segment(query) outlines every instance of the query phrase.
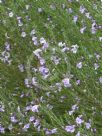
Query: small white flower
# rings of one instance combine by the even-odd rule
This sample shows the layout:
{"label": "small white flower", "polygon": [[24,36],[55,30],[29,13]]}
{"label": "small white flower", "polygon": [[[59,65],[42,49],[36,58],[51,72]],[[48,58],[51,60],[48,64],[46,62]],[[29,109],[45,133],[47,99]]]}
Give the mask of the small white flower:
{"label": "small white flower", "polygon": [[21,35],[21,37],[24,37],[22,38],[26,37],[26,32],[22,32]]}
{"label": "small white flower", "polygon": [[33,77],[32,80],[32,85],[36,85],[37,84],[36,79],[36,77]]}
{"label": "small white flower", "polygon": [[38,12],[40,13],[44,10],[42,8],[38,8]]}
{"label": "small white flower", "polygon": [[14,13],[13,15],[13,12],[10,12],[9,15],[9,17],[13,17]]}
{"label": "small white flower", "polygon": [[79,47],[77,44],[75,45],[70,46],[72,47],[71,51],[75,54],[76,54]]}
{"label": "small white flower", "polygon": [[99,41],[102,41],[102,37],[99,37]]}
{"label": "small white flower", "polygon": [[34,30],[36,29],[33,29],[30,34],[30,35],[34,35],[36,31]]}

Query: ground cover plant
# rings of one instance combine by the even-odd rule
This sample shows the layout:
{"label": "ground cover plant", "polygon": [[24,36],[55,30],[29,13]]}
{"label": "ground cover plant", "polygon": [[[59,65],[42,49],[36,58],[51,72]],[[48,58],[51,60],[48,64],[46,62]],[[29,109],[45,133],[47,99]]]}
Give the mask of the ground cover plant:
{"label": "ground cover plant", "polygon": [[16,0],[0,0],[0,135],[7,136],[19,136],[50,136],[48,135],[57,136],[102,136],[102,62],[102,0]]}

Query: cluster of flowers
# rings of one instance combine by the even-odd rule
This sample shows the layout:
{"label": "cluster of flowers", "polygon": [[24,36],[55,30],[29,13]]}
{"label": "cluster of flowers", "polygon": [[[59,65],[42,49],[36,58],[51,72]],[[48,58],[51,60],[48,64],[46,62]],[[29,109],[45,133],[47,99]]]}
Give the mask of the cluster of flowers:
{"label": "cluster of flowers", "polygon": [[5,49],[1,54],[0,59],[1,61],[10,65],[12,61],[12,59],[10,59],[10,44],[7,42],[5,42]]}

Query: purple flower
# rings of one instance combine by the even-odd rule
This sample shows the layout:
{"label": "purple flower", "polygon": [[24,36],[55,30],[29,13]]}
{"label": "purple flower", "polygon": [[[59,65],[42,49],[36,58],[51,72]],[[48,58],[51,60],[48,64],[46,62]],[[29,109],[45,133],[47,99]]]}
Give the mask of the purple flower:
{"label": "purple flower", "polygon": [[80,85],[80,80],[77,80],[76,83],[78,85]]}
{"label": "purple flower", "polygon": [[68,125],[70,126],[66,126],[65,129],[67,132],[73,133],[75,130],[75,125]]}

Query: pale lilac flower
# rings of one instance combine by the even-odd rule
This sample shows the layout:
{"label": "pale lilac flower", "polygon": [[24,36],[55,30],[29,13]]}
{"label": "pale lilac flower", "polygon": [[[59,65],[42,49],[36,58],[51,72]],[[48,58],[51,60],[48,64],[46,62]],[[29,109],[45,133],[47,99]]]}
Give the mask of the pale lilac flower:
{"label": "pale lilac flower", "polygon": [[95,34],[96,32],[96,28],[94,27],[98,25],[96,24],[95,20],[92,24],[91,30],[92,34]]}
{"label": "pale lilac flower", "polygon": [[80,7],[79,11],[83,14],[85,11],[86,10],[84,6],[80,6]]}
{"label": "pale lilac flower", "polygon": [[31,110],[32,106],[30,105],[28,106],[26,106],[26,111],[27,111]]}
{"label": "pale lilac flower", "polygon": [[68,13],[72,13],[73,12],[72,8],[69,8],[68,11]]}
{"label": "pale lilac flower", "polygon": [[37,41],[37,37],[35,36],[33,36],[32,39],[33,43],[35,41]]}
{"label": "pale lilac flower", "polygon": [[77,104],[76,104],[72,106],[72,110],[74,110],[78,109],[78,108]]}
{"label": "pale lilac flower", "polygon": [[11,122],[16,123],[19,121],[14,117],[16,116],[11,116],[10,119],[11,117]]}
{"label": "pale lilac flower", "polygon": [[100,66],[96,63],[94,63],[94,67],[96,71],[99,67]]}
{"label": "pale lilac flower", "polygon": [[63,83],[65,87],[71,87],[70,79],[69,78],[65,78],[62,80],[62,84]]}
{"label": "pale lilac flower", "polygon": [[19,65],[18,66],[19,70],[22,72],[24,72],[24,66],[25,65],[21,64]]}
{"label": "pale lilac flower", "polygon": [[53,134],[57,133],[57,128],[55,128],[51,130],[52,135]]}
{"label": "pale lilac flower", "polygon": [[38,107],[39,109],[39,105],[35,105],[31,107],[32,112],[39,112]]}
{"label": "pale lilac flower", "polygon": [[0,133],[5,133],[5,128],[1,126],[1,123],[0,125]]}
{"label": "pale lilac flower", "polygon": [[85,123],[86,128],[89,129],[91,128],[91,124],[88,122],[89,123]]}
{"label": "pale lilac flower", "polygon": [[34,115],[33,117],[32,115],[29,120],[29,122],[33,122],[35,119]]}
{"label": "pale lilac flower", "polygon": [[30,125],[29,122],[28,124],[25,124],[23,128],[24,131],[28,131],[26,130],[29,129]]}
{"label": "pale lilac flower", "polygon": [[80,80],[77,80],[76,83],[78,85],[80,85]]}
{"label": "pale lilac flower", "polygon": [[41,38],[40,39],[40,44],[42,44],[46,43],[46,41],[43,37]]}
{"label": "pale lilac flower", "polygon": [[58,56],[52,56],[51,59],[52,60],[54,61],[55,65],[58,65],[61,59],[61,58],[56,57]]}
{"label": "pale lilac flower", "polygon": [[5,44],[5,49],[6,51],[10,51],[10,45],[7,41]]}
{"label": "pale lilac flower", "polygon": [[45,59],[41,58],[40,59],[40,64],[43,65],[45,64]]}
{"label": "pale lilac flower", "polygon": [[33,122],[35,128],[36,127],[40,124],[40,123],[39,119],[36,119],[34,123]]}
{"label": "pale lilac flower", "polygon": [[99,80],[102,85],[102,77],[100,77]]}
{"label": "pale lilac flower", "polygon": [[43,44],[42,49],[45,50],[49,47],[49,44],[47,42]]}
{"label": "pale lilac flower", "polygon": [[65,129],[66,131],[71,133],[75,132],[75,125],[68,125],[70,126],[66,126]]}
{"label": "pale lilac flower", "polygon": [[29,82],[30,81],[26,78],[24,81],[24,84],[27,86],[25,87],[30,87]]}
{"label": "pale lilac flower", "polygon": [[74,16],[73,19],[74,23],[76,23],[78,19],[78,16]]}
{"label": "pale lilac flower", "polygon": [[77,63],[76,67],[80,69],[82,68],[82,62],[78,62],[80,63]]}
{"label": "pale lilac flower", "polygon": [[76,135],[77,136],[81,136],[79,131]]}
{"label": "pale lilac flower", "polygon": [[43,76],[48,75],[49,71],[49,69],[44,67],[45,66],[41,66],[40,68],[39,66],[39,72],[41,72]]}
{"label": "pale lilac flower", "polygon": [[65,48],[61,49],[61,52],[69,51],[69,48],[67,47],[63,47]]}
{"label": "pale lilac flower", "polygon": [[83,34],[86,28],[86,26],[80,29],[80,33],[82,33]]}
{"label": "pale lilac flower", "polygon": [[84,122],[81,118],[82,117],[78,117],[76,118],[76,122],[79,126],[80,125]]}

